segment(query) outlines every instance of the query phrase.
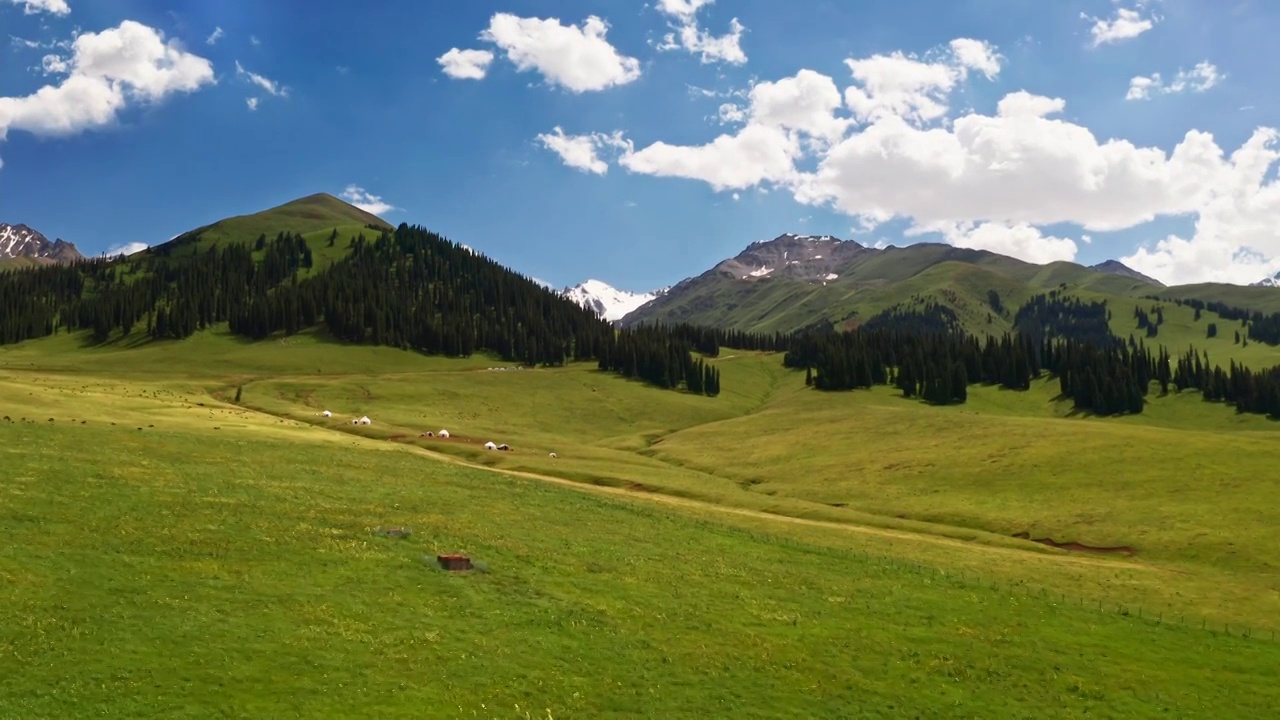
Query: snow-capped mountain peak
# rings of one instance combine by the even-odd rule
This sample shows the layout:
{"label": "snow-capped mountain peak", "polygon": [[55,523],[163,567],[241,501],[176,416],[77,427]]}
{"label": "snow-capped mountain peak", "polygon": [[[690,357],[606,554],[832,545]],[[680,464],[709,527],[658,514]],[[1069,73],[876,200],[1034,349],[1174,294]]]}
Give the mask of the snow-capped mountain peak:
{"label": "snow-capped mountain peak", "polygon": [[0,222],[0,259],[27,257],[57,262],[68,262],[82,257],[73,244],[60,239],[51,242],[41,233],[23,224],[12,225]]}
{"label": "snow-capped mountain peak", "polygon": [[604,282],[589,278],[587,281],[561,291],[561,295],[598,314],[607,321],[616,322],[646,303],[663,293],[666,289],[647,293],[638,293],[617,289]]}
{"label": "snow-capped mountain peak", "polygon": [[1280,287],[1280,271],[1274,275],[1265,278],[1257,282],[1251,284],[1251,286],[1264,287]]}

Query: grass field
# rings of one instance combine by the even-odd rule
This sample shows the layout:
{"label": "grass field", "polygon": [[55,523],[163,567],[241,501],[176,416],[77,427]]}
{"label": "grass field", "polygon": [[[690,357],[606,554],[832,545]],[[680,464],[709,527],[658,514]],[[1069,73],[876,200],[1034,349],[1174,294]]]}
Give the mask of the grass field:
{"label": "grass field", "polygon": [[[726,392],[715,399],[658,391],[583,367],[503,371],[494,359],[440,360],[391,349],[338,347],[317,333],[252,345],[214,332],[138,348],[87,348],[73,335],[0,349],[0,467],[0,534],[0,718],[105,715],[177,717],[424,715],[446,717],[1076,717],[1264,717],[1280,700],[1273,672],[1280,663],[1277,531],[1267,509],[1276,505],[1277,425],[1184,395],[1155,399],[1142,417],[1108,419],[1069,417],[1047,382],[1024,394],[975,389],[964,407],[931,409],[878,390],[833,395],[811,392],[774,357],[726,350],[720,360]],[[1133,556],[1068,553],[1008,537],[1021,530],[1059,540],[1134,546]],[[472,554],[488,571],[452,576],[422,560],[451,550]],[[410,539],[389,541],[372,531],[392,524],[413,527]],[[511,443],[513,453],[483,452],[485,440]],[[455,435],[447,442],[418,435],[445,427]],[[349,419],[366,414],[375,424],[353,428]]]}

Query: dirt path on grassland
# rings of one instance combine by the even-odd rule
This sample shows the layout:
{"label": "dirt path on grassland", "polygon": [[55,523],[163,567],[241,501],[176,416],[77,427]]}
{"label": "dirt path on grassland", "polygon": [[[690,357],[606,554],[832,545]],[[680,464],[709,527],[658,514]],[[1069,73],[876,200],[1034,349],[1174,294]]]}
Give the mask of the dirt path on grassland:
{"label": "dirt path on grassland", "polygon": [[[919,541],[969,550],[978,550],[1024,557],[1050,558],[1054,561],[1098,567],[1137,569],[1154,571],[1161,569],[1154,566],[1109,559],[1063,554],[1034,553],[1016,548],[988,545],[936,535],[856,524],[796,517],[690,499],[653,491],[596,485],[528,471],[507,469],[471,463],[456,457],[404,442],[392,442],[397,446],[428,459],[474,470],[483,471],[550,484],[598,495],[644,501],[667,506],[807,526],[909,541]],[[363,437],[373,443],[378,441]]]}
{"label": "dirt path on grassland", "polygon": [[[972,551],[979,550],[1022,557],[1050,558],[1058,562],[1089,566],[1160,571],[1165,569],[1155,566],[1125,561],[1114,557],[1083,556],[1070,552],[1047,554],[1017,548],[956,539],[929,533],[878,527],[848,522],[804,518],[686,498],[653,490],[598,485],[535,472],[496,467],[470,462],[449,454],[424,448],[414,443],[417,438],[410,434],[401,434],[385,439],[371,438],[342,429],[329,427],[247,406],[226,403],[230,406],[271,419],[322,430],[377,446],[403,449],[428,459],[460,467],[555,485],[597,495],[641,501],[678,508],[779,522],[907,541],[924,542]],[[779,384],[776,377],[770,394],[777,391]]]}

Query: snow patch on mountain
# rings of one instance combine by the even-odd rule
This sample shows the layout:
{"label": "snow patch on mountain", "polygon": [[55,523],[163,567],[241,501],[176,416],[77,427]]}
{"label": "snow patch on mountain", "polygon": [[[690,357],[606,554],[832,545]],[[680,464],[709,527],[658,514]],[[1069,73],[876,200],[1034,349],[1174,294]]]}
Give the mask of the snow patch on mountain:
{"label": "snow patch on mountain", "polygon": [[575,286],[565,288],[560,294],[586,308],[595,312],[607,321],[616,322],[637,309],[665,292],[667,288],[647,293],[638,293],[617,289],[602,281],[590,279]]}
{"label": "snow patch on mountain", "polygon": [[1274,275],[1263,279],[1257,282],[1251,284],[1251,286],[1260,287],[1280,287],[1280,271]]}
{"label": "snow patch on mountain", "polygon": [[23,224],[12,225],[0,222],[0,259],[28,257],[57,262],[68,262],[81,259],[81,255],[73,244],[60,239],[51,242],[39,232]]}

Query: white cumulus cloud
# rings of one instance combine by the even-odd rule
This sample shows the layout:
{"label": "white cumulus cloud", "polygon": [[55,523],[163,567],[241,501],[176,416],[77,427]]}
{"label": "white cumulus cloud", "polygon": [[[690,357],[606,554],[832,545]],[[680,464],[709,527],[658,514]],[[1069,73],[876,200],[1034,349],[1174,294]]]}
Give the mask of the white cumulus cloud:
{"label": "white cumulus cloud", "polygon": [[140,252],[150,247],[149,243],[139,242],[131,242],[126,244],[116,245],[109,248],[104,252],[105,257],[127,256]]}
{"label": "white cumulus cloud", "polygon": [[112,124],[129,104],[154,104],[171,95],[191,92],[216,81],[210,61],[185,51],[176,41],[165,42],[164,33],[134,21],[124,21],[117,27],[95,33],[80,33],[71,44],[69,57],[47,56],[42,64],[52,74],[66,75],[56,84],[45,85],[27,96],[0,97],[0,141],[11,129],[47,136],[68,135]]}
{"label": "white cumulus cloud", "polygon": [[925,123],[944,117],[948,111],[947,98],[957,85],[967,80],[970,72],[976,70],[989,79],[998,74],[1002,58],[989,43],[967,38],[958,38],[949,43],[950,53],[929,62],[899,51],[889,54],[877,54],[866,58],[846,59],[845,63],[857,84],[845,90],[845,103],[859,121],[872,121],[887,117],[903,118],[915,123]]}
{"label": "white cumulus cloud", "polygon": [[69,14],[71,10],[66,0],[10,0],[10,4],[22,6],[24,14],[28,15],[32,15],[40,13],[46,13],[58,16],[65,16]]}
{"label": "white cumulus cloud", "polygon": [[492,51],[471,49],[464,50],[454,47],[437,58],[437,63],[441,65],[443,71],[447,76],[457,79],[483,79],[494,57]]}
{"label": "white cumulus cloud", "polygon": [[551,133],[540,133],[536,138],[545,148],[556,153],[566,166],[599,175],[607,174],[608,163],[599,157],[599,149],[627,149],[628,145],[619,132],[611,134],[597,133],[581,135],[566,135],[561,126],[556,126]]}
{"label": "white cumulus cloud", "polygon": [[259,105],[260,99],[256,97],[250,97],[246,99],[246,104],[249,111],[256,111]]}
{"label": "white cumulus cloud", "polygon": [[946,242],[956,247],[991,251],[1038,264],[1074,260],[1078,247],[1072,239],[1044,235],[1039,229],[1026,223],[982,222],[965,221],[961,222],[947,222],[913,226],[905,233],[908,237],[940,232]]}
{"label": "white cumulus cloud", "polygon": [[[846,61],[852,79],[843,83],[812,70],[753,86],[742,103],[722,105],[720,119],[737,127],[702,144],[676,145],[657,138],[640,147],[620,134],[564,137],[580,141],[575,167],[602,174],[604,149],[616,153],[617,163],[631,173],[697,180],[720,192],[785,190],[800,204],[826,207],[851,217],[856,227],[871,231],[892,220],[906,221],[910,237],[938,236],[952,245],[997,251],[1034,262],[1072,259],[1082,243],[1103,246],[1116,241],[1107,233],[1138,229],[1159,217],[1192,220],[1193,232],[1153,239],[1136,250],[1115,249],[1127,265],[1168,283],[1207,281],[1251,282],[1280,270],[1280,131],[1263,126],[1237,149],[1223,148],[1210,133],[1190,128],[1171,147],[1144,146],[1120,137],[1099,138],[1087,127],[1065,118],[1066,99],[1021,90],[1005,93],[991,111],[953,111],[953,96],[965,83],[996,75],[1004,61],[994,48],[976,41],[949,44],[921,57],[893,51]],[[1194,91],[1215,85],[1224,75],[1205,62],[1152,89],[1151,93]]]}
{"label": "white cumulus cloud", "polygon": [[1158,72],[1148,76],[1136,76],[1131,79],[1125,100],[1147,100],[1154,94],[1175,94],[1187,91],[1203,92],[1221,83],[1226,76],[1220,72],[1216,66],[1207,61],[1201,61],[1189,70],[1181,70],[1166,84]]}
{"label": "white cumulus cloud", "polygon": [[386,202],[379,196],[372,195],[363,188],[350,183],[339,196],[352,205],[360,209],[375,215],[379,215],[399,209]]}
{"label": "white cumulus cloud", "polygon": [[216,44],[225,34],[223,30],[220,26],[215,26],[214,31],[206,38],[206,44],[212,46]]}
{"label": "white cumulus cloud", "polygon": [[1135,38],[1152,29],[1157,21],[1157,17],[1151,13],[1148,7],[1154,0],[1138,0],[1133,8],[1118,8],[1110,18],[1100,18],[1081,13],[1080,17],[1093,23],[1090,28],[1091,45],[1095,48],[1105,44],[1112,44]]}
{"label": "white cumulus cloud", "polygon": [[508,13],[497,13],[491,17],[489,26],[480,35],[480,39],[498,46],[519,71],[537,71],[550,83],[575,93],[598,91],[630,83],[639,78],[641,73],[639,60],[622,54],[607,40],[608,24],[598,16],[590,16],[579,26],[562,24],[558,18],[524,18]]}
{"label": "white cumulus cloud", "polygon": [[660,0],[656,6],[657,10],[673,19],[670,32],[665,35],[662,43],[657,46],[659,50],[670,50],[683,49],[692,54],[698,55],[703,64],[719,62],[739,65],[747,63],[747,57],[740,45],[745,28],[736,17],[730,20],[729,32],[718,37],[698,25],[697,15],[702,8],[711,5],[715,0]]}

